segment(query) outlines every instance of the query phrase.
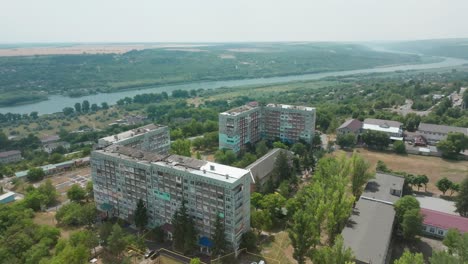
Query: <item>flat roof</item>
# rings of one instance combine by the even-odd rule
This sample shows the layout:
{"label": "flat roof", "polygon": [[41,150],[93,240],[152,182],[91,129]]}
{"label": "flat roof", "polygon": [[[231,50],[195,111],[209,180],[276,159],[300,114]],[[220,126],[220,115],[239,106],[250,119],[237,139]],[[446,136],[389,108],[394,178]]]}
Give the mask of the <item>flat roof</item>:
{"label": "flat roof", "polygon": [[363,129],[365,130],[382,131],[380,132],[391,133],[400,133],[400,128],[398,127],[392,127],[394,126],[387,127],[383,127],[378,125],[372,124],[368,124],[364,123],[363,125]]}
{"label": "flat roof", "polygon": [[272,107],[286,109],[294,109],[306,111],[313,111],[316,109],[313,107],[299,106],[283,104],[279,104],[269,103],[271,104],[267,104],[266,107]]}
{"label": "flat roof", "polygon": [[112,145],[102,150],[97,150],[94,152],[130,160],[138,162],[145,162],[149,164],[156,164],[164,167],[168,167],[189,172],[198,175],[230,183],[234,182],[243,176],[250,173],[248,170],[211,162],[178,155],[162,155],[123,146],[116,145]]}
{"label": "flat roof", "polygon": [[165,127],[165,126],[160,125],[151,124],[144,126],[140,127],[130,130],[122,132],[121,133],[105,137],[100,139],[110,143],[116,143],[120,141],[128,139],[154,130]]}
{"label": "flat roof", "polygon": [[368,181],[364,190],[361,196],[368,197],[368,198],[380,200],[392,203],[396,202],[400,197],[390,193],[390,189],[401,190],[403,189],[404,181],[404,177],[383,173],[376,173],[375,178]]}
{"label": "flat roof", "polygon": [[0,200],[2,200],[10,197],[15,195],[15,193],[13,192],[9,192],[5,193],[1,195],[0,196]]}
{"label": "flat roof", "polygon": [[391,205],[361,198],[357,203],[342,233],[345,246],[351,248],[355,256],[356,260],[366,263],[379,264],[384,264],[387,254],[391,238],[395,213],[393,206]]}
{"label": "flat roof", "polygon": [[368,118],[366,118],[363,122],[364,124],[375,125],[386,127],[386,126],[391,127],[398,127],[402,126],[402,123],[397,121],[380,119]]}
{"label": "flat roof", "polygon": [[420,205],[421,208],[428,209],[445,213],[455,215],[459,215],[459,214],[455,212],[456,208],[455,206],[455,202],[435,197],[426,196],[420,195],[414,195],[415,198],[419,201]]}
{"label": "flat roof", "polygon": [[462,133],[466,135],[468,135],[468,128],[451,126],[441,125],[432,124],[426,123],[420,123],[418,127],[418,130],[423,131],[427,131],[436,133],[447,134],[451,132],[457,132]]}
{"label": "flat roof", "polygon": [[258,108],[257,106],[247,105],[242,105],[242,106],[231,109],[221,113],[219,114],[222,115],[235,116],[244,112],[250,111],[250,110]]}

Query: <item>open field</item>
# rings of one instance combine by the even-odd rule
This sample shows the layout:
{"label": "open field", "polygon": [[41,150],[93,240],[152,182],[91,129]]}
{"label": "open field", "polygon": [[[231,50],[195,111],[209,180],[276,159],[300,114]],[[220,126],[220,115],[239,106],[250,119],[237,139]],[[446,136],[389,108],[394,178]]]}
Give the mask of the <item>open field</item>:
{"label": "open field", "polygon": [[[261,255],[268,259],[278,260],[278,263],[285,264],[291,263],[296,263],[292,256],[294,250],[293,249],[287,232],[282,231],[274,235],[274,239],[264,244],[262,244],[262,248]],[[269,261],[269,263],[276,263],[273,261]]]}
{"label": "open field", "polygon": [[0,49],[0,57],[17,56],[29,56],[52,55],[68,55],[91,54],[122,54],[134,50],[154,49],[156,48],[172,50],[182,50],[193,51],[194,49],[189,48],[205,46],[207,45],[195,44],[172,44],[168,43],[164,44],[159,44],[143,43],[141,44],[78,44],[58,45],[26,47],[16,47]]}
{"label": "open field", "polygon": [[[427,175],[429,179],[429,183],[427,187],[427,191],[437,194],[442,194],[435,185],[438,180],[444,177],[446,177],[453,181],[458,183],[468,176],[468,161],[449,161],[441,158],[416,155],[398,155],[396,154],[369,150],[365,149],[358,149],[357,151],[367,160],[370,162],[372,167],[374,168],[378,160],[384,161],[388,168],[394,171],[402,171],[413,174],[423,174]],[[352,153],[348,152],[346,153],[350,154]]]}

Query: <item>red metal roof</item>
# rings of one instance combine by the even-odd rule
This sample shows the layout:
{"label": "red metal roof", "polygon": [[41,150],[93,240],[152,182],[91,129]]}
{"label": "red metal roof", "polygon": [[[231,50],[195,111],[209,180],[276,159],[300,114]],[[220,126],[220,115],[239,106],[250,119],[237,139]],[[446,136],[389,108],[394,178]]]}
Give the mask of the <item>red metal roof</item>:
{"label": "red metal roof", "polygon": [[423,224],[428,225],[444,229],[455,228],[464,233],[468,233],[468,218],[436,211],[422,208],[420,212],[424,215],[424,219]]}

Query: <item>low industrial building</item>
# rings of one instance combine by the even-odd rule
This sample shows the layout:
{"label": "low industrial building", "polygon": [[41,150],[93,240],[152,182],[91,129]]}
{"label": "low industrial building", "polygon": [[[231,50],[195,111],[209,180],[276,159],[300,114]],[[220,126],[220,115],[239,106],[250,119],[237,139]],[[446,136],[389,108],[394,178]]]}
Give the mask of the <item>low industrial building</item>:
{"label": "low industrial building", "polygon": [[418,134],[422,136],[426,139],[429,144],[434,145],[438,143],[439,141],[444,140],[447,138],[448,134],[452,132],[456,132],[464,134],[466,136],[468,136],[468,128],[442,125],[438,125],[425,123],[420,123],[416,132]]}
{"label": "low industrial building", "polygon": [[399,140],[399,141],[403,140],[403,127],[402,129],[403,124],[401,122],[389,120],[375,119],[369,118],[364,120],[362,128],[363,132],[368,131],[377,131],[386,133],[389,137],[390,139],[395,140]]}
{"label": "low industrial building", "polygon": [[[287,150],[279,148],[276,148],[271,150],[263,156],[245,168],[246,170],[250,171],[253,178],[254,183],[259,186],[264,186],[268,180],[272,178],[275,167],[275,165],[277,158],[280,153],[284,153],[290,161],[292,159],[293,153]],[[254,189],[251,191],[260,191]]]}
{"label": "low industrial building", "polygon": [[423,225],[423,232],[424,234],[441,238],[444,238],[447,233],[449,229],[457,229],[461,233],[468,233],[468,218],[462,217],[458,215],[455,215],[433,210],[422,208],[420,213],[424,216]]}
{"label": "low industrial building", "polygon": [[351,216],[342,232],[345,246],[351,248],[355,256],[356,264],[386,264],[389,258],[388,254],[394,225],[395,215],[395,211],[393,205],[402,195],[404,181],[404,177],[381,173],[377,173],[375,179],[371,179],[367,184],[363,193],[357,202],[354,208]]}
{"label": "low industrial building", "polygon": [[22,160],[21,152],[17,150],[10,150],[12,151],[8,151],[0,152],[0,164],[4,164],[17,162]]}

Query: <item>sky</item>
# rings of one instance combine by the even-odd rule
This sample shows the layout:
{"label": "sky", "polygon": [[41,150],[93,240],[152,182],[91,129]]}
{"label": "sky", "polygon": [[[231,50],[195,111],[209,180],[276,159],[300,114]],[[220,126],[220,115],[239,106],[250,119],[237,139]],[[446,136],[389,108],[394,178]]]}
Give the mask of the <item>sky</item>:
{"label": "sky", "polygon": [[468,38],[468,25],[467,18],[468,0],[266,0],[83,0],[0,0],[0,43],[35,42],[232,42],[267,41],[361,41],[406,40],[444,38]]}

